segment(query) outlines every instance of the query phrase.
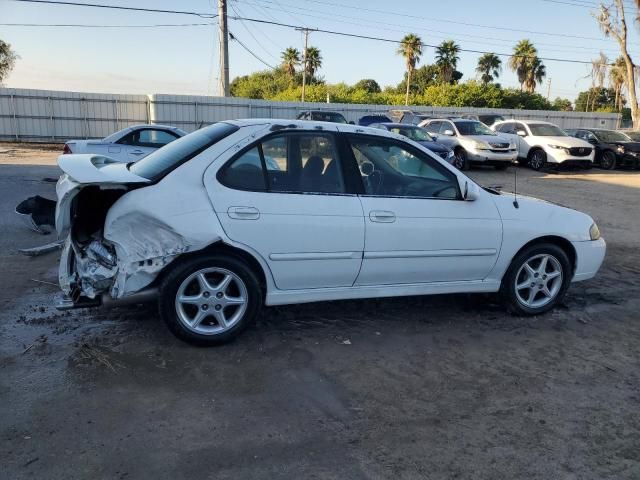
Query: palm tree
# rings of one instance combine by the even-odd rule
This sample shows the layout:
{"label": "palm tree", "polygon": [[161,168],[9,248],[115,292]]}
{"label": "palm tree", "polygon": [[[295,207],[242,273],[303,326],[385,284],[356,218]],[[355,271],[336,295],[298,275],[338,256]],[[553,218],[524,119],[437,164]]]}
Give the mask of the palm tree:
{"label": "palm tree", "polygon": [[450,83],[457,65],[459,58],[460,47],[452,40],[444,41],[436,48],[436,65],[439,66],[441,79],[443,83]]}
{"label": "palm tree", "polygon": [[517,43],[514,48],[513,55],[509,60],[509,66],[517,75],[522,90],[525,85],[531,78],[532,65],[537,57],[537,50],[529,40],[525,39]]}
{"label": "palm tree", "polygon": [[401,41],[397,53],[403,56],[405,60],[407,72],[406,92],[405,99],[405,105],[408,105],[409,93],[410,91],[411,75],[419,61],[422,54],[422,42],[421,38],[414,34],[407,34]]}
{"label": "palm tree", "polygon": [[296,48],[290,47],[282,52],[281,57],[283,61],[282,66],[285,71],[292,77],[296,74],[296,68],[300,63],[300,52]]}
{"label": "palm tree", "polygon": [[546,67],[538,57],[536,57],[531,60],[529,71],[525,81],[525,91],[529,93],[534,93],[537,85],[542,83],[543,80],[546,76]]}
{"label": "palm tree", "polygon": [[306,70],[307,74],[311,80],[315,77],[314,76],[318,69],[320,69],[322,65],[322,59],[319,48],[313,47],[308,47],[306,51],[305,59],[304,60],[306,64]]}
{"label": "palm tree", "polygon": [[478,64],[476,71],[480,76],[482,83],[486,85],[499,77],[502,69],[502,62],[498,56],[493,53],[484,53],[478,60]]}

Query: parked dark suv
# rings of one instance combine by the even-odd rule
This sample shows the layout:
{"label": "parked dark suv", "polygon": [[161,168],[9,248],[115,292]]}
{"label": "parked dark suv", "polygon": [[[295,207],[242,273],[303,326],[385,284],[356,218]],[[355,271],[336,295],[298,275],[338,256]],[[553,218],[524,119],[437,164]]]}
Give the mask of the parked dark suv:
{"label": "parked dark suv", "polygon": [[640,165],[640,142],[635,142],[625,134],[617,131],[604,129],[592,128],[584,128],[580,129],[566,129],[565,131],[571,136],[582,139],[592,144],[596,148],[594,163],[605,169],[613,169],[617,166],[632,166],[638,168]]}

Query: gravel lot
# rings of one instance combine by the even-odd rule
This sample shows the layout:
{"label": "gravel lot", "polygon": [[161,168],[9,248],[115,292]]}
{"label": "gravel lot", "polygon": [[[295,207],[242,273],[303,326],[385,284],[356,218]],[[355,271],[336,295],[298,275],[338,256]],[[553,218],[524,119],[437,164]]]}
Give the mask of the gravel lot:
{"label": "gravel lot", "polygon": [[[45,179],[59,175],[54,161],[61,147],[30,148],[0,143],[0,272],[0,462],[4,478],[72,479],[79,478],[343,479],[347,478],[640,479],[640,249],[640,172],[567,172],[549,175],[519,168],[518,190],[585,211],[594,217],[609,245],[606,261],[597,279],[571,286],[564,305],[543,317],[523,319],[507,315],[491,295],[459,295],[336,302],[266,309],[256,326],[231,345],[202,350],[179,342],[168,332],[151,306],[61,313],[54,310],[57,254],[34,258],[18,255],[17,248],[45,244],[54,239],[28,231],[12,211],[19,200],[36,193],[53,198],[55,185]],[[512,189],[513,171],[475,170],[470,173],[482,183]]]}

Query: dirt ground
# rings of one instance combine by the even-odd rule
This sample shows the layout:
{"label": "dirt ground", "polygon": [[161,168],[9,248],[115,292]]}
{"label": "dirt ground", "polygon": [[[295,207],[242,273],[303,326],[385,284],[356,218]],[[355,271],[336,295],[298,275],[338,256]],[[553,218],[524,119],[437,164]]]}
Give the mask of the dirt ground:
{"label": "dirt ground", "polygon": [[[518,191],[582,210],[595,217],[609,246],[605,263],[597,279],[572,285],[562,307],[537,319],[508,316],[492,295],[458,295],[350,301],[267,308],[256,325],[233,344],[211,349],[193,348],[173,338],[151,306],[61,313],[54,310],[57,254],[32,259],[17,254],[17,248],[48,243],[52,238],[28,231],[12,211],[21,198],[37,193],[53,199],[59,146],[27,149],[0,143],[0,411],[0,477],[9,479],[184,478],[237,479],[381,479],[471,479],[640,479],[640,212],[640,172],[596,170],[553,174],[518,168]],[[483,184],[513,189],[514,169],[504,172],[473,170],[471,175]]]}

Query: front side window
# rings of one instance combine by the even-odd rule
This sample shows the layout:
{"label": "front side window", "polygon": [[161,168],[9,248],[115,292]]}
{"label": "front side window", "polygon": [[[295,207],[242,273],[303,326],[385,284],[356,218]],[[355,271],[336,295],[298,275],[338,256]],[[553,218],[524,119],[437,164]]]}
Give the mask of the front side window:
{"label": "front side window", "polygon": [[460,198],[457,179],[455,175],[429,156],[402,143],[387,139],[355,135],[349,137],[351,148],[360,170],[366,194],[376,196],[433,198],[444,199],[456,199]]}
{"label": "front side window", "polygon": [[444,134],[446,131],[450,131],[455,133],[455,130],[452,123],[447,121],[445,121],[441,123],[440,129],[440,133]]}
{"label": "front side window", "polygon": [[389,130],[392,132],[406,137],[414,141],[421,142],[429,142],[433,141],[433,139],[426,130],[420,127],[393,127]]}
{"label": "front side window", "polygon": [[138,145],[159,148],[175,140],[177,136],[164,130],[150,129],[147,129],[138,131],[137,143]]}
{"label": "front side window", "polygon": [[498,126],[496,129],[499,132],[507,134],[516,134],[515,127],[515,123],[511,122],[507,122]]}
{"label": "front side window", "polygon": [[[222,168],[218,177],[221,183],[230,188],[244,190],[295,193],[345,193],[345,187],[341,168],[333,136],[319,133],[295,133],[293,134],[281,134],[270,137],[254,145]],[[246,173],[250,169],[244,165],[260,168],[259,173],[254,174],[246,181],[242,181],[242,175],[235,175],[238,170]]]}
{"label": "front side window", "polygon": [[423,127],[427,132],[436,134],[439,133],[440,127],[442,123],[441,121],[433,121],[435,122],[431,122]]}

